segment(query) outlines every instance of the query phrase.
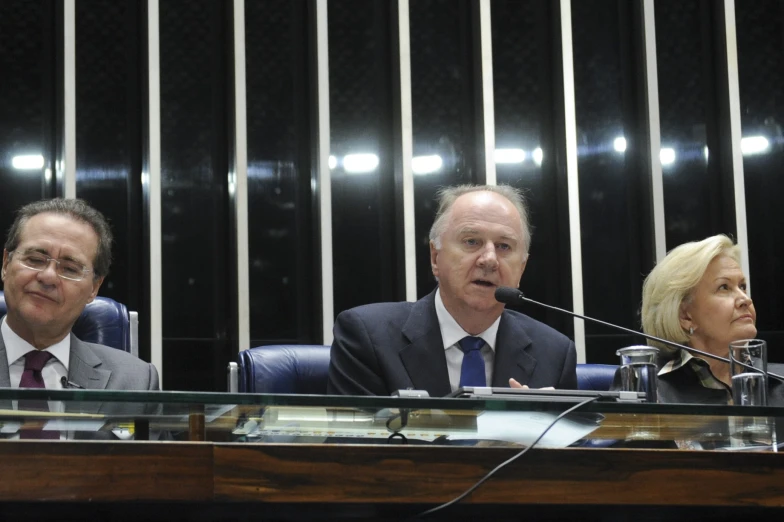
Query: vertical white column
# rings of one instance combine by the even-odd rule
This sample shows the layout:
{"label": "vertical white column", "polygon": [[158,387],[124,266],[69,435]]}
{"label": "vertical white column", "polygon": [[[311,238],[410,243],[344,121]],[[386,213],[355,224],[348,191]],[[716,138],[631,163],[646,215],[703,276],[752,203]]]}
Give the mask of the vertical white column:
{"label": "vertical white column", "polygon": [[[584,316],[582,264],[581,259],[581,236],[577,152],[576,123],[571,15],[571,0],[560,0],[562,50],[563,56],[564,107],[567,181],[570,239],[571,270],[573,303],[573,311]],[[580,319],[574,318],[574,340],[576,345],[578,363],[586,362],[585,349],[585,331],[584,322]]]}
{"label": "vertical white column", "polygon": [[331,344],[333,337],[332,329],[334,321],[333,275],[332,227],[331,212],[331,183],[329,165],[330,141],[329,86],[327,0],[316,0],[317,90],[317,103],[318,107],[317,118],[318,141],[317,178],[321,248],[322,312],[323,344]]}
{"label": "vertical white column", "polygon": [[649,127],[651,172],[651,190],[654,232],[654,242],[656,261],[661,260],[666,254],[666,231],[665,224],[662,167],[660,158],[661,144],[661,136],[658,91],[658,76],[656,50],[656,39],[654,8],[654,0],[644,0],[643,5],[644,60],[646,73],[647,113]]}
{"label": "vertical white column", "polygon": [[491,14],[490,0],[479,0],[480,33],[479,37],[480,41],[482,97],[483,111],[483,126],[485,159],[486,185],[497,185],[495,158],[495,133],[494,110],[493,72],[492,51]]}
{"label": "vertical white column", "polygon": [[148,197],[150,250],[150,344],[151,361],[158,369],[162,389],[164,381],[164,369],[162,363],[162,281],[161,208],[161,144],[160,121],[160,69],[159,0],[148,0],[148,86],[149,160],[147,172],[143,173],[143,185],[146,184]]}
{"label": "vertical white column", "polygon": [[412,168],[413,142],[412,114],[411,71],[409,0],[398,0],[399,55],[400,89],[401,147],[402,157],[400,163],[402,170],[402,186],[404,242],[405,284],[406,300],[412,302],[417,300],[416,252],[415,251],[416,241],[414,199],[414,185]]}
{"label": "vertical white column", "polygon": [[247,174],[247,119],[246,86],[245,33],[244,0],[234,0],[233,8],[234,60],[234,133],[233,168],[229,178],[229,193],[233,200],[237,247],[236,256],[237,281],[238,341],[240,351],[248,349],[250,345],[249,276],[248,243],[248,197]]}
{"label": "vertical white column", "polygon": [[75,120],[76,116],[75,105],[76,101],[75,80],[75,0],[64,0],[63,6],[64,12],[64,40],[63,44],[64,60],[64,96],[63,147],[62,163],[59,174],[62,176],[64,197],[69,198],[76,198],[76,137]]}
{"label": "vertical white column", "polygon": [[724,12],[726,43],[727,69],[729,101],[729,109],[731,144],[731,148],[737,241],[741,251],[741,267],[747,279],[748,290],[750,291],[752,274],[750,273],[746,213],[745,186],[741,142],[742,134],[741,127],[737,41],[735,17],[735,5],[734,0],[724,0]]}

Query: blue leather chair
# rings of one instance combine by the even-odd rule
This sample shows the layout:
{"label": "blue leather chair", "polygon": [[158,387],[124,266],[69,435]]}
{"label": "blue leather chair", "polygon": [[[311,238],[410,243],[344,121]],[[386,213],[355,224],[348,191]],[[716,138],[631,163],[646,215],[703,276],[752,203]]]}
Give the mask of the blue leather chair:
{"label": "blue leather chair", "polygon": [[[255,393],[309,394],[326,394],[330,353],[330,347],[322,345],[271,345],[253,348],[239,353],[239,365],[238,388],[240,392]],[[594,364],[577,364],[578,390],[609,390],[617,366]]]}
{"label": "blue leather chair", "polygon": [[594,364],[577,364],[577,370],[578,390],[584,390],[605,391],[609,390],[612,384],[615,373],[618,368],[618,365]]}
{"label": "blue leather chair", "polygon": [[[126,306],[109,298],[101,297],[96,297],[92,303],[88,304],[72,328],[72,332],[82,341],[101,344],[125,351],[138,357],[138,314],[127,310]],[[4,297],[4,292],[0,292],[0,318],[6,314],[7,309]]]}
{"label": "blue leather chair", "polygon": [[239,369],[238,388],[240,392],[255,393],[303,394],[325,394],[327,389],[328,371],[330,356],[330,346],[318,345],[273,345],[257,347],[240,352],[238,363]]}

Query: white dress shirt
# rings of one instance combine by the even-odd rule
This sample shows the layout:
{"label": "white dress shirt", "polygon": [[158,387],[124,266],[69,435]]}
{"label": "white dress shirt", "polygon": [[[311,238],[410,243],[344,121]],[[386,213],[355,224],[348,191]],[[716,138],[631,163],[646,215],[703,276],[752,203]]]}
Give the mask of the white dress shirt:
{"label": "white dress shirt", "polygon": [[[4,316],[0,329],[6,349],[10,382],[11,387],[18,388],[24,371],[25,363],[25,355],[36,348],[20,337],[8,325]],[[46,389],[62,389],[62,376],[67,378],[70,353],[70,335],[67,335],[64,339],[46,349],[52,356],[41,371],[42,376]]]}
{"label": "white dress shirt", "polygon": [[[460,379],[462,363],[464,355],[458,344],[460,340],[467,336],[471,336],[456,321],[446,309],[442,300],[439,287],[435,297],[435,307],[445,351],[451,389],[453,392],[458,389]],[[494,358],[494,352],[498,328],[500,323],[500,316],[487,330],[473,337],[481,337],[486,343],[480,350],[485,366],[486,383],[489,387],[492,382]]]}

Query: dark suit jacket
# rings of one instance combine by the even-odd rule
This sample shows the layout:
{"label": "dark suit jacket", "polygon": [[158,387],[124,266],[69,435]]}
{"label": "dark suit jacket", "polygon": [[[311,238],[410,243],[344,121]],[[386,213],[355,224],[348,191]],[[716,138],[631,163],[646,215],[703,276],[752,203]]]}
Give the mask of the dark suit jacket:
{"label": "dark suit jacket", "polygon": [[[435,291],[416,302],[384,303],[361,306],[341,313],[336,320],[329,368],[328,393],[348,395],[390,395],[394,390],[410,388],[427,391],[433,397],[445,396],[451,392],[444,347],[436,312]],[[576,389],[576,350],[573,342],[555,330],[518,312],[505,310],[502,315],[497,335],[492,386],[507,387],[509,378],[514,378],[522,384],[535,388],[551,386],[562,389]]]}
{"label": "dark suit jacket", "polygon": [[[720,389],[714,389],[703,387],[697,376],[688,365],[658,377],[658,403],[720,404],[726,404],[729,396],[727,391]],[[784,406],[784,383],[769,377],[768,388],[768,406]],[[770,363],[767,370],[780,375],[784,374],[784,365]]]}

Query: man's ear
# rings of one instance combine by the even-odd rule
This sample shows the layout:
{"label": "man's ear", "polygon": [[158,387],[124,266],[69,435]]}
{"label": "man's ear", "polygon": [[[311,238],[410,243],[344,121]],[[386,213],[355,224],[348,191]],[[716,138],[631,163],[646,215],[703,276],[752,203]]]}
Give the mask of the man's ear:
{"label": "man's ear", "polygon": [[522,276],[524,273],[527,266],[527,262],[529,258],[529,254],[527,253],[526,252],[523,259],[521,268],[520,277],[518,280],[517,286],[518,288],[520,287],[520,283]]}
{"label": "man's ear", "polygon": [[5,248],[3,251],[3,255],[2,268],[0,272],[0,278],[3,282],[5,279],[6,268],[9,260],[8,257],[8,252]]}
{"label": "man's ear", "polygon": [[430,251],[430,255],[431,269],[434,277],[438,278],[439,276],[437,262],[437,257],[440,251],[436,249],[435,243],[432,239],[429,243]]}
{"label": "man's ear", "polygon": [[104,279],[103,275],[102,277],[98,278],[97,279],[93,278],[93,286],[91,294],[88,303],[91,303],[95,298],[96,297],[100,287],[104,280]]}

